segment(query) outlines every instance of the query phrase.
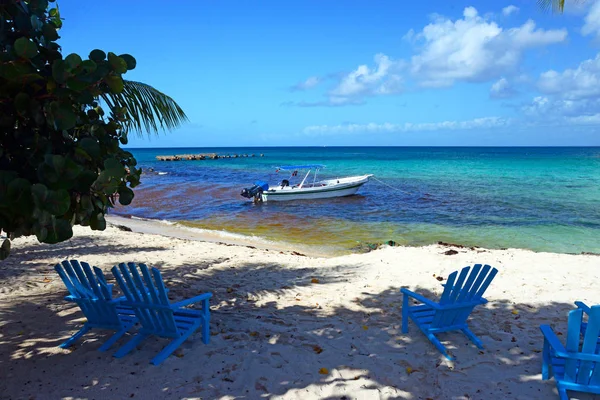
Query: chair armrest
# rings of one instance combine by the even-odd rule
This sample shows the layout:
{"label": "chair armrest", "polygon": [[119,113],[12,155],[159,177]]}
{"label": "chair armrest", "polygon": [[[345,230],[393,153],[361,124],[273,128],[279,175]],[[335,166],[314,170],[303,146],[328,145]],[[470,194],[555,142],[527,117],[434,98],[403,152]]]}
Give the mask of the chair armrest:
{"label": "chair armrest", "polygon": [[578,308],[583,310],[585,313],[589,315],[591,311],[591,308],[584,303],[580,301],[576,301],[575,304]]}
{"label": "chair armrest", "polygon": [[75,302],[77,298],[72,295],[68,295],[64,297],[64,300],[67,301]]}
{"label": "chair armrest", "polygon": [[548,342],[550,346],[556,353],[560,357],[567,357],[567,352],[563,345],[558,338],[549,325],[540,325],[540,329],[544,337]]}
{"label": "chair armrest", "polygon": [[440,309],[440,305],[437,303],[423,296],[409,290],[405,288],[402,288],[401,291],[405,296],[408,296],[413,298],[420,302],[432,307],[436,309]]}
{"label": "chair armrest", "polygon": [[124,296],[120,296],[122,297],[115,298],[110,300],[109,303],[116,304],[122,303],[127,301],[127,298]]}
{"label": "chair armrest", "polygon": [[554,333],[551,327],[547,325],[541,325],[540,328],[544,336],[545,340],[547,340],[550,346],[553,350],[555,356],[560,358],[596,362],[600,362],[600,354],[586,353],[574,352],[570,352],[566,351],[564,347],[557,337]]}
{"label": "chair armrest", "polygon": [[188,305],[196,303],[201,301],[210,299],[212,297],[212,293],[205,293],[195,297],[185,300],[178,302],[172,304],[172,306],[179,307],[184,307]]}

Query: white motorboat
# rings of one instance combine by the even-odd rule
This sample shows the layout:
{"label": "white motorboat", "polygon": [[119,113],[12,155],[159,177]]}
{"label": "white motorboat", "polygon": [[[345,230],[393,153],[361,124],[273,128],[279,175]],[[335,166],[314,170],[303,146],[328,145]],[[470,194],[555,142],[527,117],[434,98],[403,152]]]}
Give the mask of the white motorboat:
{"label": "white motorboat", "polygon": [[[325,166],[322,165],[299,165],[297,166],[286,166],[278,167],[278,170],[288,171],[292,171],[289,179],[284,179],[274,187],[269,186],[267,182],[257,181],[253,187],[242,190],[241,195],[257,202],[264,201],[280,201],[329,198],[353,195],[357,192],[360,187],[368,181],[372,174],[332,179],[322,180],[317,181],[317,172]],[[308,170],[301,182],[296,184],[290,183],[298,175],[298,170]],[[314,170],[312,183],[308,178]]]}

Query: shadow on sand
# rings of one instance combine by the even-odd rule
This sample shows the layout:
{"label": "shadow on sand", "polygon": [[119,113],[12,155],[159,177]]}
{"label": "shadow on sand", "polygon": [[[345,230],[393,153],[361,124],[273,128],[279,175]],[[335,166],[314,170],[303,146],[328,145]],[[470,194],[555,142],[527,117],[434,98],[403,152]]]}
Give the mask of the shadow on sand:
{"label": "shadow on sand", "polygon": [[[38,296],[23,295],[17,305],[0,304],[0,398],[25,399],[73,397],[78,398],[135,398],[140,390],[153,394],[153,398],[226,398],[230,399],[301,398],[310,392],[323,399],[510,399],[557,399],[553,381],[540,382],[542,337],[537,327],[551,315],[556,316],[555,331],[566,330],[566,317],[573,304],[553,303],[540,307],[490,298],[489,304],[474,311],[469,326],[483,340],[486,350],[482,352],[457,332],[439,336],[458,359],[454,362],[446,361],[411,322],[409,334],[401,334],[401,296],[397,285],[376,293],[366,289],[357,298],[345,299],[343,305],[329,306],[311,298],[312,278],[319,275],[319,285],[336,285],[358,273],[355,266],[341,267],[344,273],[334,276],[323,276],[318,268],[285,268],[278,264],[246,263],[237,267],[212,268],[227,261],[216,258],[207,262],[162,270],[173,301],[212,290],[211,344],[203,345],[198,332],[160,366],[151,366],[148,361],[169,341],[158,338],[147,339],[138,350],[121,359],[111,357],[118,345],[105,354],[96,350],[110,333],[101,331],[89,333],[68,351],[55,347],[81,327],[82,313],[61,299],[66,290]],[[107,251],[101,247],[78,248],[77,241],[72,241],[75,248],[57,247],[56,257],[76,253],[84,261],[86,252]],[[424,288],[412,288],[432,299],[436,296]],[[536,338],[525,342],[524,337]],[[72,382],[84,383],[75,387]]]}

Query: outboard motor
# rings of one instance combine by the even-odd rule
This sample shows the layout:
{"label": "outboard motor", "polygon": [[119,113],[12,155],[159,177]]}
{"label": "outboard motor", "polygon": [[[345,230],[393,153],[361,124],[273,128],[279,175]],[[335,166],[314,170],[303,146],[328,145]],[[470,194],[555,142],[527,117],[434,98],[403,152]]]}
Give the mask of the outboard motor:
{"label": "outboard motor", "polygon": [[268,183],[261,181],[256,181],[253,187],[243,189],[240,194],[244,197],[249,199],[256,198],[254,199],[260,198],[261,195],[263,191],[265,191],[269,189],[269,187]]}

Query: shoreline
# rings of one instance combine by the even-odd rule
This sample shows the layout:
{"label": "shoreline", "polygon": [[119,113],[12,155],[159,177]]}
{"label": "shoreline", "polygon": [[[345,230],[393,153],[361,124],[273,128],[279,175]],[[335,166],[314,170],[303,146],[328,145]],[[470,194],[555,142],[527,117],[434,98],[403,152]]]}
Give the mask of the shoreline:
{"label": "shoreline", "polygon": [[289,252],[317,258],[332,258],[338,255],[319,252],[307,246],[297,246],[293,244],[282,242],[274,242],[258,237],[252,237],[239,234],[230,234],[217,231],[186,227],[174,221],[164,221],[134,217],[128,217],[110,215],[105,217],[107,222],[119,229],[123,226],[137,233],[157,235],[187,240],[252,248],[269,251],[278,251]]}
{"label": "shoreline", "polygon": [[447,248],[493,251],[515,250],[543,254],[571,255],[600,256],[600,253],[590,252],[571,253],[567,252],[539,251],[526,248],[513,247],[491,248],[467,245],[459,243],[451,243],[437,240],[433,243],[421,245],[401,245],[391,246],[385,243],[364,243],[368,248],[370,244],[376,244],[377,248],[372,248],[368,251],[355,251],[348,249],[341,253],[318,251],[315,246],[307,245],[302,246],[282,241],[273,241],[258,237],[253,237],[242,234],[190,227],[181,224],[176,221],[150,219],[131,216],[127,217],[119,215],[106,215],[106,221],[116,227],[123,226],[134,232],[159,235],[173,238],[220,244],[240,246],[264,250],[281,251],[295,253],[305,256],[320,258],[334,258],[357,254],[364,254],[387,247],[416,248],[424,248],[432,246],[439,246]]}

